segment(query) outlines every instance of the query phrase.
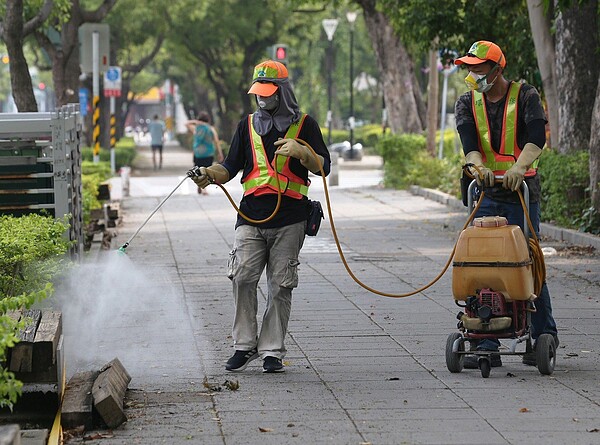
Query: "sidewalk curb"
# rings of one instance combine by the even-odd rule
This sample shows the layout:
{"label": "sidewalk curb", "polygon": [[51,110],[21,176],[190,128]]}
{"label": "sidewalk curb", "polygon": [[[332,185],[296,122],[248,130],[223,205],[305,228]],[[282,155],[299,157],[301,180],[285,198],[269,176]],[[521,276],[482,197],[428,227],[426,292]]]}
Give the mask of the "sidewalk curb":
{"label": "sidewalk curb", "polygon": [[[540,231],[541,235],[550,237],[556,240],[567,242],[571,244],[582,246],[590,246],[600,251],[600,237],[570,229],[558,227],[548,223],[540,223]],[[432,189],[423,188],[418,186],[413,185],[408,188],[411,193],[446,205],[456,210],[467,211],[462,201],[448,194]]]}

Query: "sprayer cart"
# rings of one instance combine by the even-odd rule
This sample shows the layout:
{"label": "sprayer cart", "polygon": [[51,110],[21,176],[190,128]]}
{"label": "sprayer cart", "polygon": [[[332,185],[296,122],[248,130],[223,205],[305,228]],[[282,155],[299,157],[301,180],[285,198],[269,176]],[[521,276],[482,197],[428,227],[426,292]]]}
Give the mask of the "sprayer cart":
{"label": "sprayer cart", "polygon": [[[529,243],[528,211],[529,207],[529,189],[523,181],[524,232],[518,225],[508,225],[506,218],[497,216],[488,216],[474,219],[473,224],[462,231],[457,242],[453,264],[452,289],[455,302],[461,309],[457,315],[459,332],[452,333],[447,338],[445,355],[448,370],[453,373],[462,372],[465,354],[476,355],[482,377],[486,378],[490,376],[492,354],[521,356],[527,353],[534,353],[540,374],[551,375],[554,369],[556,354],[553,335],[543,334],[537,339],[535,352],[532,346],[531,327],[531,314],[536,311],[534,270],[539,265]],[[496,351],[476,350],[477,343],[486,340],[502,341],[509,346]],[[472,190],[477,181],[473,180],[468,189],[468,211],[471,215],[475,210],[473,205]],[[517,346],[525,342],[525,351],[517,352]],[[469,349],[464,347],[468,341]]]}

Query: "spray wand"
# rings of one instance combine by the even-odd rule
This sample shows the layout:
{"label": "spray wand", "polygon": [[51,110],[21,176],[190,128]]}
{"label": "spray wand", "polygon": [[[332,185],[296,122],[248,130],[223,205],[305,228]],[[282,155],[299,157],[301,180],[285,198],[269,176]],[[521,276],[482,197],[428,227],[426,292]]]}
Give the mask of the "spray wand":
{"label": "spray wand", "polygon": [[187,172],[186,175],[177,185],[159,204],[150,214],[146,219],[139,227],[135,232],[118,250],[119,253],[126,254],[125,249],[129,246],[130,242],[134,239],[141,230],[152,217],[162,206],[175,192],[182,184],[186,179],[202,175],[199,167],[194,167]]}

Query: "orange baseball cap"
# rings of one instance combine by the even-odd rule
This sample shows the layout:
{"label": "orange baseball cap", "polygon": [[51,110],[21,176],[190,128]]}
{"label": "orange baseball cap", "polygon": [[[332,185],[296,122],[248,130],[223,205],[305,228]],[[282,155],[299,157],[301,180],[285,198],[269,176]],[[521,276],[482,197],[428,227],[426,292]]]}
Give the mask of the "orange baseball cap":
{"label": "orange baseball cap", "polygon": [[475,65],[483,63],[487,61],[491,61],[499,64],[502,69],[506,66],[506,60],[502,51],[499,46],[492,42],[488,41],[478,41],[472,44],[468,52],[465,56],[459,58],[454,61],[455,65],[467,64],[470,65]]}
{"label": "orange baseball cap", "polygon": [[288,78],[288,70],[282,63],[271,60],[267,60],[255,66],[253,76],[252,87],[248,90],[248,94],[254,94],[266,97],[270,96],[277,91],[278,87],[273,81],[284,79]]}

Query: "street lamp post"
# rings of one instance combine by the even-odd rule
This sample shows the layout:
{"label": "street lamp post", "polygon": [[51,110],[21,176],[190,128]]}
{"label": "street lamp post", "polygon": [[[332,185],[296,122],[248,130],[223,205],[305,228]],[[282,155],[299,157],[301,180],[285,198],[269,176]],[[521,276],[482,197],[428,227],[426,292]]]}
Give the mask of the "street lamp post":
{"label": "street lamp post", "polygon": [[338,19],[325,19],[321,22],[326,33],[329,42],[328,53],[328,61],[327,65],[328,77],[328,108],[327,115],[328,137],[328,146],[331,146],[332,142],[331,136],[332,128],[332,112],[331,108],[332,94],[332,75],[333,65],[332,61],[333,57],[333,37],[338,24]]}
{"label": "street lamp post", "polygon": [[348,21],[350,25],[350,93],[350,116],[348,121],[350,129],[350,145],[349,158],[350,160],[354,159],[353,147],[354,143],[354,136],[353,132],[355,124],[354,114],[353,93],[353,54],[354,24],[356,20],[357,16],[357,12],[349,11],[346,15]]}

